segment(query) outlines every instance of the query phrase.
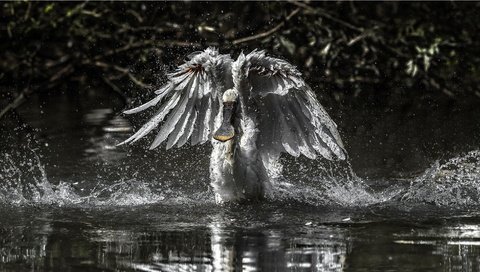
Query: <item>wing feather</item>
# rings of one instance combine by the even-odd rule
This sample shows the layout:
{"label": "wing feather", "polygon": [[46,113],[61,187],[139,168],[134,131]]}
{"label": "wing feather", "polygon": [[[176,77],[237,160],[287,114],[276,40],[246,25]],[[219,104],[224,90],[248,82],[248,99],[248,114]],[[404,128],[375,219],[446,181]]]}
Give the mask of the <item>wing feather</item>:
{"label": "wing feather", "polygon": [[175,107],[178,102],[180,98],[180,93],[175,93],[169,100],[168,102],[163,105],[162,106],[156,114],[133,135],[129,138],[120,144],[128,143],[131,142],[135,142],[147,134],[157,126],[165,117],[171,109]]}
{"label": "wing feather", "polygon": [[185,129],[185,133],[182,134],[178,141],[177,146],[178,147],[180,147],[184,145],[188,140],[191,137],[196,120],[198,115],[197,110],[193,109],[191,113],[191,117],[190,117],[188,122],[186,125]]}
{"label": "wing feather", "polygon": [[167,149],[175,145],[182,146],[190,139],[192,145],[206,142],[210,137],[213,130],[212,114],[218,112],[219,106],[219,98],[224,90],[233,87],[233,82],[228,78],[232,61],[229,55],[220,55],[216,49],[208,48],[201,52],[195,52],[190,55],[191,59],[180,65],[177,70],[167,75],[168,81],[163,87],[155,91],[156,97],[144,104],[124,112],[128,114],[136,113],[161,103],[160,108],[154,116],[133,135],[120,144],[133,143],[146,135],[160,125],[160,130],[149,148],[154,149],[167,139]]}
{"label": "wing feather", "polygon": [[310,129],[312,131],[312,127],[308,120],[302,113],[300,106],[298,105],[298,101],[292,99],[291,95],[286,96],[288,107],[290,111],[290,115],[295,121],[295,126],[297,127],[298,135],[300,140],[299,147],[302,154],[311,159],[315,159],[316,157],[315,150],[309,140]]}
{"label": "wing feather", "polygon": [[[219,107],[208,107],[203,124],[203,128],[201,136],[200,142],[203,143],[208,140],[209,136],[212,132],[214,125],[214,120],[217,115],[219,111]],[[213,103],[215,103],[214,99],[210,98],[209,101],[209,105]]]}
{"label": "wing feather", "polygon": [[200,100],[197,100],[197,105],[198,111],[197,122],[195,122],[193,130],[191,137],[191,144],[194,145],[198,144],[200,141],[201,136],[199,135],[203,134],[203,128],[204,130],[203,123],[208,110],[208,105],[209,99],[205,97]]}
{"label": "wing feather", "polygon": [[273,99],[274,103],[274,111],[278,113],[276,117],[280,124],[280,128],[282,133],[280,133],[281,137],[281,142],[286,152],[296,157],[298,157],[300,154],[297,142],[298,142],[293,126],[292,128],[291,119],[285,114],[287,114],[285,106],[282,101],[280,101],[276,97]]}
{"label": "wing feather", "polygon": [[157,96],[151,100],[135,108],[128,110],[124,111],[125,114],[132,114],[140,112],[148,108],[156,105],[166,96],[173,90],[173,85],[170,84],[164,87],[163,87],[155,92]]}
{"label": "wing feather", "polygon": [[[171,117],[173,120],[172,128],[173,126],[175,128],[169,134],[166,148],[169,149],[176,144],[185,131],[186,126],[188,122],[192,112],[193,106],[195,104],[196,94],[198,91],[198,75],[194,75],[192,85],[187,89],[191,90],[186,98],[186,103],[183,109],[183,113],[180,109],[178,113],[174,115],[172,113]],[[166,127],[167,123],[162,128],[162,129]]]}
{"label": "wing feather", "polygon": [[301,154],[313,160],[318,154],[330,160],[346,158],[346,153],[336,125],[319,103],[309,86],[305,83],[296,67],[284,60],[267,56],[264,51],[255,50],[246,56],[238,59],[233,65],[235,87],[250,91],[249,96],[254,98],[257,104],[259,122],[258,127],[260,131],[257,141],[257,146],[264,149],[269,154],[284,152],[296,157]]}

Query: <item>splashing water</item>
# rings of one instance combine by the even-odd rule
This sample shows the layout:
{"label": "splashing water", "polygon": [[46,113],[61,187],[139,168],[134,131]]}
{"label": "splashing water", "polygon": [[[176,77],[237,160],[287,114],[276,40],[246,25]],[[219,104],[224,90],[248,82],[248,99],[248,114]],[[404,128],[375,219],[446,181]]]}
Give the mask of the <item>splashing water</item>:
{"label": "splashing water", "polygon": [[[167,196],[177,202],[187,202],[187,198],[180,192],[175,192],[167,188],[156,188],[154,184],[131,179],[126,180],[122,179],[112,184],[104,183],[99,179],[94,187],[90,189],[86,188],[85,184],[92,183],[88,181],[82,182],[67,182],[61,181],[56,184],[51,183],[48,178],[44,165],[42,165],[41,160],[34,149],[27,148],[27,153],[22,156],[25,159],[18,163],[14,157],[8,154],[3,154],[1,158],[2,162],[0,169],[0,180],[7,181],[0,185],[0,203],[18,206],[27,205],[48,205],[69,206],[76,205],[99,206],[128,206],[143,205],[161,202],[165,200]],[[191,199],[204,197],[198,194],[191,196]]]}
{"label": "splashing water", "polygon": [[[213,193],[208,188],[203,191],[193,193],[185,188],[174,188],[165,184],[161,184],[140,180],[136,178],[121,178],[113,183],[103,180],[100,175],[96,181],[88,180],[80,182],[69,182],[61,181],[56,184],[51,183],[48,179],[44,165],[34,149],[28,149],[26,162],[17,163],[8,153],[3,155],[6,162],[0,170],[0,178],[9,181],[0,186],[0,202],[12,205],[50,205],[67,206],[76,205],[99,206],[132,206],[159,203],[179,204],[200,203],[214,203]],[[319,168],[312,172],[304,169],[308,174],[302,182],[293,177],[285,178],[281,175],[272,188],[267,200],[277,202],[288,202],[292,201],[314,205],[339,205],[346,206],[359,205],[363,206],[379,202],[362,180],[354,175],[350,167],[343,173],[330,167]],[[21,176],[25,172],[29,172],[31,175]]]}
{"label": "splashing water", "polygon": [[[181,148],[174,150],[145,151],[143,144],[117,149],[114,145],[124,139],[132,129],[128,121],[119,116],[101,99],[92,99],[84,102],[81,112],[90,109],[83,114],[67,114],[68,118],[57,115],[60,106],[64,112],[71,112],[79,106],[65,104],[63,100],[55,102],[50,114],[45,117],[48,121],[39,125],[47,136],[50,145],[42,149],[42,144],[36,143],[14,124],[6,130],[8,150],[0,155],[0,203],[11,205],[104,206],[127,206],[156,204],[214,204],[213,195],[209,187],[208,162],[210,151],[208,146]],[[432,204],[440,207],[474,206],[480,204],[479,179],[480,151],[474,150],[465,155],[456,157],[444,162],[434,162],[422,175],[409,177],[406,182],[393,179],[379,180],[364,179],[356,175],[349,163],[320,160],[313,161],[303,158],[282,157],[283,172],[276,180],[267,201],[281,204],[296,203],[317,206],[330,206],[362,209],[374,205],[397,206],[397,204],[416,205]],[[39,113],[31,110],[39,107],[32,107],[27,113],[36,121]],[[55,127],[48,124],[63,124],[63,131]],[[71,124],[82,124],[79,130],[72,129]],[[380,189],[374,187],[374,183],[382,185]],[[279,172],[282,168],[272,169],[272,172]],[[105,104],[94,105],[100,101]],[[392,123],[391,119],[384,122]]]}
{"label": "splashing water", "polygon": [[[462,207],[480,205],[480,151],[476,150],[451,159],[444,163],[436,162],[421,175],[411,179],[409,186],[400,187],[396,181],[383,181],[391,185],[379,191],[372,190],[366,181],[355,175],[349,163],[343,164],[328,162],[296,162],[288,161],[285,173],[277,178],[268,197],[269,201],[285,203],[293,202],[319,206],[363,207],[398,201],[411,204],[432,204],[445,207]],[[86,180],[79,182],[60,181],[54,184],[49,181],[45,168],[35,149],[27,148],[22,156],[13,156],[7,153],[1,155],[0,179],[4,181],[0,186],[0,202],[11,205],[106,206],[132,206],[158,203],[177,204],[210,204],[214,202],[212,193],[207,186],[200,190],[192,191],[181,185],[174,186],[152,182],[144,178],[122,177],[113,182],[106,182],[100,177],[96,180]],[[181,172],[184,168],[175,170]],[[198,182],[193,179],[190,183]],[[199,164],[199,168],[205,167]]]}
{"label": "splashing water", "polygon": [[456,207],[469,206],[475,206],[480,204],[480,150],[474,150],[462,156],[453,158],[444,163],[436,162],[419,177],[413,180],[402,198],[403,201],[412,202],[423,202],[433,204],[440,206],[452,206]]}

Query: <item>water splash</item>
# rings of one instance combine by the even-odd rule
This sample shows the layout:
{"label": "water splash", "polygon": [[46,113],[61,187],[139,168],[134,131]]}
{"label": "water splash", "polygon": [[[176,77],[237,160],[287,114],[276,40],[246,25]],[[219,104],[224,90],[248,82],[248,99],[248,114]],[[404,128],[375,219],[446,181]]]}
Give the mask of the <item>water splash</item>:
{"label": "water splash", "polygon": [[29,159],[20,163],[15,162],[11,155],[7,154],[3,154],[2,161],[4,162],[0,169],[0,179],[6,181],[0,187],[0,203],[7,203],[13,205],[40,204],[55,204],[60,205],[71,204],[75,204],[79,198],[70,185],[65,183],[61,183],[54,185],[49,182],[44,168],[40,161],[39,157],[33,149],[30,149],[29,155]]}
{"label": "water splash", "polygon": [[411,182],[410,186],[404,194],[401,199],[406,202],[423,203],[433,204],[439,206],[455,207],[476,206],[480,205],[480,150],[475,150],[463,155],[450,159],[444,163],[437,161],[422,175]]}
{"label": "water splash", "polygon": [[409,185],[405,186],[405,183],[397,180],[382,180],[378,183],[389,184],[380,190],[372,190],[366,181],[354,174],[350,165],[338,168],[327,164],[317,168],[316,174],[310,177],[303,176],[281,180],[277,184],[275,197],[302,202],[313,205],[337,205],[347,207],[363,207],[382,204],[388,205],[395,204],[423,205],[427,204],[439,207],[459,208],[480,206],[480,150],[475,150],[463,155],[452,158],[444,162],[437,161],[420,176],[412,178]]}
{"label": "water splash", "polygon": [[[379,191],[371,189],[366,181],[355,175],[350,165],[341,165],[331,162],[311,164],[300,162],[290,172],[287,166],[285,175],[277,178],[269,197],[270,201],[287,203],[294,202],[320,206],[363,207],[385,203],[431,204],[443,207],[463,207],[480,205],[480,151],[476,150],[443,162],[436,162],[420,176],[412,179],[409,185],[401,187],[396,181],[381,181],[392,185]],[[0,186],[0,203],[11,205],[46,205],[69,206],[134,206],[160,203],[180,205],[214,203],[213,194],[206,186],[195,192],[186,186],[155,182],[138,178],[120,178],[113,182],[104,181],[100,176],[97,180],[85,180],[81,182],[50,182],[35,148],[23,153],[22,160],[7,153],[1,154],[0,178],[3,182]]]}
{"label": "water splash", "polygon": [[[32,205],[83,206],[134,206],[158,203],[181,203],[186,204],[191,202],[200,201],[206,202],[213,201],[213,196],[207,192],[188,195],[180,191],[174,190],[168,187],[160,187],[156,184],[141,181],[134,179],[123,179],[110,183],[100,178],[96,181],[70,182],[59,181],[56,185],[50,182],[40,158],[34,149],[29,149],[28,158],[17,162],[10,154],[3,154],[1,158],[3,163],[0,167],[0,180],[7,181],[0,185],[0,203],[17,206]],[[93,188],[87,189],[87,184],[97,183]]]}
{"label": "water splash", "polygon": [[324,205],[331,206],[331,205],[348,207],[357,206],[366,206],[385,201],[385,196],[376,195],[364,180],[355,174],[349,162],[332,162],[323,160],[319,161],[313,161],[301,159],[295,162],[290,161],[285,163],[285,174],[277,179],[274,187],[273,198],[278,199],[282,199],[286,202],[291,201],[302,202],[311,205],[320,206]]}

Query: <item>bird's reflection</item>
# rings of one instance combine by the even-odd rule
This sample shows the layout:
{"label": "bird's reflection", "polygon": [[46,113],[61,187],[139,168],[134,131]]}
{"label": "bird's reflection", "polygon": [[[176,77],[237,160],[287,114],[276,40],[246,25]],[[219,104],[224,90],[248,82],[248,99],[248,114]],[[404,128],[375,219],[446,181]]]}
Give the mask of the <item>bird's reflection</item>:
{"label": "bird's reflection", "polygon": [[342,231],[332,232],[321,227],[319,232],[305,233],[303,237],[291,237],[279,229],[263,230],[236,228],[230,224],[224,224],[216,222],[210,226],[212,256],[212,266],[214,271],[282,271],[286,270],[295,271],[342,271],[345,265],[347,250],[347,242]]}
{"label": "bird's reflection", "polygon": [[344,266],[347,247],[342,236],[330,234],[325,237],[286,237],[282,229],[260,230],[245,228],[238,228],[233,224],[213,223],[208,227],[144,231],[134,230],[118,230],[114,228],[94,227],[89,223],[61,221],[50,221],[44,218],[30,227],[2,227],[0,247],[0,270],[9,267],[34,267],[34,271],[73,271],[79,267],[83,269],[114,269],[142,271],[293,271],[340,271]]}
{"label": "bird's reflection", "polygon": [[366,271],[373,267],[383,267],[398,271],[422,271],[429,270],[458,271],[478,271],[480,264],[478,257],[480,250],[480,224],[461,224],[418,229],[382,226],[369,226],[372,235],[368,236],[364,231],[355,232],[352,228],[338,225],[315,225],[291,227],[271,226],[246,226],[228,218],[218,219],[214,215],[209,226],[155,225],[128,228],[125,224],[120,227],[85,215],[75,219],[56,220],[53,212],[39,212],[32,218],[10,214],[0,226],[0,271],[23,271],[27,266],[29,271],[75,271],[110,270],[133,271],[345,271]]}

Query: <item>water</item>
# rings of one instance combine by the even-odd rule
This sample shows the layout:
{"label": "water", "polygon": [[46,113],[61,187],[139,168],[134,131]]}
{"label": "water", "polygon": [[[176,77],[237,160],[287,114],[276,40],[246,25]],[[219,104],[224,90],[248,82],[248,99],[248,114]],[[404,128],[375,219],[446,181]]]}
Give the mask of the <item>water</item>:
{"label": "water", "polygon": [[318,271],[480,271],[480,157],[478,107],[464,106],[464,110],[441,110],[426,114],[430,108],[410,109],[407,113],[396,110],[354,108],[331,112],[339,124],[351,158],[350,163],[335,163],[302,159],[282,158],[285,165],[283,177],[279,179],[271,197],[261,203],[217,206],[208,185],[209,146],[185,147],[180,149],[147,151],[147,139],[133,146],[116,148],[115,144],[133,132],[130,122],[117,114],[123,103],[102,96],[100,91],[81,95],[71,94],[49,97],[35,97],[20,110],[20,115],[32,128],[10,122],[3,127],[0,160],[0,271]]}

